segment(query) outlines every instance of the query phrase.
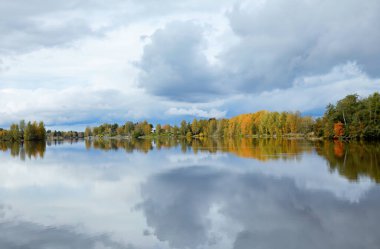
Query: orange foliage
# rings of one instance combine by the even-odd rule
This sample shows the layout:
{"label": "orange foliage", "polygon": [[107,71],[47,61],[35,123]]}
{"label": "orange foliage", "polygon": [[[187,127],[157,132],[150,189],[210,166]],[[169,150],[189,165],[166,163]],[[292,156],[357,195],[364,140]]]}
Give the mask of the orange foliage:
{"label": "orange foliage", "polygon": [[162,128],[165,132],[169,132],[171,128],[172,127],[168,124],[165,124]]}
{"label": "orange foliage", "polygon": [[266,115],[270,112],[262,110],[264,111],[259,111],[254,113],[242,114],[234,117],[229,120],[229,135],[231,135],[236,134],[236,130],[237,131],[243,135],[252,135],[257,133],[258,132],[254,132],[256,126],[256,130],[260,124],[264,116]]}
{"label": "orange foliage", "polygon": [[340,137],[344,135],[344,127],[343,123],[339,122],[338,122],[334,124],[334,133],[335,137]]}

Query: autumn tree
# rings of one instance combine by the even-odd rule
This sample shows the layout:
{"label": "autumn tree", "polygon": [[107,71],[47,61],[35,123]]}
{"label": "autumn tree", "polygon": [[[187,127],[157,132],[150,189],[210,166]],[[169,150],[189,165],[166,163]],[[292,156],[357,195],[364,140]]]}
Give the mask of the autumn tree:
{"label": "autumn tree", "polygon": [[193,135],[198,135],[200,131],[200,126],[198,120],[195,118],[194,118],[191,124],[191,131]]}
{"label": "autumn tree", "polygon": [[155,130],[155,131],[157,135],[161,135],[162,131],[161,125],[159,124],[157,124]]}
{"label": "autumn tree", "polygon": [[335,137],[340,137],[344,135],[344,124],[342,122],[338,122],[334,124],[334,133]]}
{"label": "autumn tree", "polygon": [[19,126],[16,124],[12,124],[9,131],[9,136],[10,136],[12,141],[19,141],[21,137],[20,130],[19,131]]}

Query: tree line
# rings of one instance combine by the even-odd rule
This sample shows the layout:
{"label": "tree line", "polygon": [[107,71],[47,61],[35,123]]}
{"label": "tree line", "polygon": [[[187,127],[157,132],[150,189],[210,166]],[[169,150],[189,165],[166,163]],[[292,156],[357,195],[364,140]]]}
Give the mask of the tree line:
{"label": "tree line", "polygon": [[136,123],[129,121],[122,125],[116,124],[103,124],[97,127],[87,127],[84,133],[85,137],[95,136],[98,137],[107,137],[124,136],[138,138],[136,137],[157,136],[192,137],[223,137],[246,136],[268,137],[305,135],[317,137],[334,138],[360,138],[371,139],[380,138],[380,96],[377,92],[361,100],[357,94],[349,95],[338,101],[336,105],[330,104],[326,107],[326,111],[322,117],[315,119],[309,116],[302,116],[300,112],[281,112],[259,111],[254,113],[242,114],[229,119],[217,119],[213,118],[207,119],[193,119],[191,123],[184,120],[178,125],[160,124],[154,126],[146,121]]}
{"label": "tree line", "polygon": [[239,115],[230,119],[217,119],[213,118],[207,119],[198,119],[194,118],[192,122],[182,121],[179,126],[166,124],[165,125],[157,124],[155,127],[146,121],[135,123],[128,121],[124,125],[112,124],[103,124],[94,128],[87,127],[84,133],[85,137],[93,136],[104,137],[127,136],[127,137],[160,136],[197,137],[224,137],[261,135],[262,136],[276,136],[300,134],[306,134],[313,131],[313,119],[310,117],[302,117],[299,112],[278,112],[260,111],[255,113]]}
{"label": "tree line", "polygon": [[23,120],[18,123],[19,124],[15,123],[11,124],[9,130],[7,130],[0,128],[0,141],[10,141],[14,142],[25,141],[36,141],[45,140],[46,138],[46,131],[44,123],[42,121],[38,123],[36,121],[32,122],[27,122],[27,123]]}
{"label": "tree line", "polygon": [[341,137],[346,138],[353,138],[376,139],[380,139],[380,94],[377,92],[365,98],[360,99],[357,94],[349,95],[337,102],[336,105],[330,104],[327,106],[324,116],[315,120],[314,129],[315,134],[320,137],[337,138]]}
{"label": "tree line", "polygon": [[55,131],[49,130],[47,132],[47,138],[50,140],[56,140],[73,139],[79,139],[84,138],[84,132],[70,131],[61,131],[53,130]]}
{"label": "tree line", "polygon": [[147,136],[152,134],[153,125],[146,121],[135,123],[128,121],[123,125],[119,126],[117,123],[113,124],[103,124],[97,127],[92,127],[94,128],[87,127],[84,132],[84,136],[87,137],[93,136],[102,137],[126,136],[130,137],[139,138],[137,137]]}
{"label": "tree line", "polygon": [[353,138],[376,139],[380,139],[380,94],[376,92],[366,98],[360,98],[357,94],[349,95],[338,101],[335,105],[330,104],[326,107],[326,111],[322,117],[315,119],[309,116],[302,116],[300,112],[281,112],[259,111],[254,113],[242,114],[229,119],[217,119],[213,118],[207,119],[193,119],[191,123],[184,120],[178,125],[160,124],[154,126],[146,121],[136,123],[129,121],[122,125],[116,124],[103,124],[93,128],[87,127],[84,132],[68,131],[70,132],[52,131],[46,132],[45,127],[43,122],[28,122],[22,121],[18,124],[12,124],[9,130],[0,129],[0,140],[7,141],[22,141],[43,140],[47,137],[52,139],[61,138],[108,137],[113,137],[117,136],[135,138],[153,136],[194,137],[234,137],[238,136],[259,137],[302,136],[306,135],[309,136],[331,138]]}

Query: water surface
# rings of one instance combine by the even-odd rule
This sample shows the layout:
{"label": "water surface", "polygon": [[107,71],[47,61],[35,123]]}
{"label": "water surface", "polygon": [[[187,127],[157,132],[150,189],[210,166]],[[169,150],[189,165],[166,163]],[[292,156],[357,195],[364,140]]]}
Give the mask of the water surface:
{"label": "water surface", "polygon": [[309,142],[304,140],[262,140],[252,139],[218,140],[211,139],[197,140],[166,139],[158,141],[143,140],[125,141],[110,140],[104,141],[76,141],[16,144],[0,143],[0,248],[97,248],[248,248],[290,248],[379,248],[380,242],[380,147],[378,143]]}

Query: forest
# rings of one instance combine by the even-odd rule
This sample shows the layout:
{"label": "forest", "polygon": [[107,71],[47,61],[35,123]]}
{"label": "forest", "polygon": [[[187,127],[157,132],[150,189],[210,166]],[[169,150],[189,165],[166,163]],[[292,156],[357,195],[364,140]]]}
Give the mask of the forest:
{"label": "forest", "polygon": [[95,136],[98,137],[108,137],[123,136],[130,137],[163,136],[186,137],[233,137],[237,136],[258,137],[301,136],[347,139],[353,138],[376,139],[380,138],[380,96],[377,92],[365,98],[361,99],[355,94],[347,96],[336,103],[336,105],[330,104],[326,107],[326,111],[322,117],[315,119],[309,116],[302,116],[300,112],[272,112],[263,110],[253,113],[239,115],[229,119],[193,119],[192,122],[182,121],[179,126],[167,124],[157,124],[155,127],[146,121],[135,123],[129,121],[120,126],[117,124],[103,124],[94,128],[87,127],[84,133],[85,137]]}
{"label": "forest", "polygon": [[93,128],[87,127],[85,131],[85,137],[92,136],[108,137],[121,136],[136,137],[151,136],[170,136],[193,137],[225,137],[261,135],[276,136],[291,134],[305,134],[312,132],[313,120],[311,117],[302,117],[299,112],[292,113],[284,112],[280,113],[276,112],[260,111],[252,114],[244,114],[228,119],[217,119],[213,118],[207,119],[199,119],[194,118],[192,122],[182,121],[179,126],[166,124],[165,125],[157,124],[153,129],[153,125],[145,121],[139,123],[127,122],[121,126],[117,124],[104,124]]}
{"label": "forest", "polygon": [[18,124],[14,123],[10,126],[9,130],[7,130],[0,128],[0,141],[9,141],[13,142],[26,141],[36,141],[45,140],[46,138],[46,131],[44,123],[42,121],[38,123],[36,121],[27,123],[23,120]]}
{"label": "forest", "polygon": [[315,120],[314,129],[315,134],[320,137],[337,138],[341,137],[346,138],[353,138],[376,139],[380,139],[380,94],[376,92],[366,98],[360,99],[357,94],[349,95],[338,101],[335,106],[331,104],[327,106],[324,116]]}

